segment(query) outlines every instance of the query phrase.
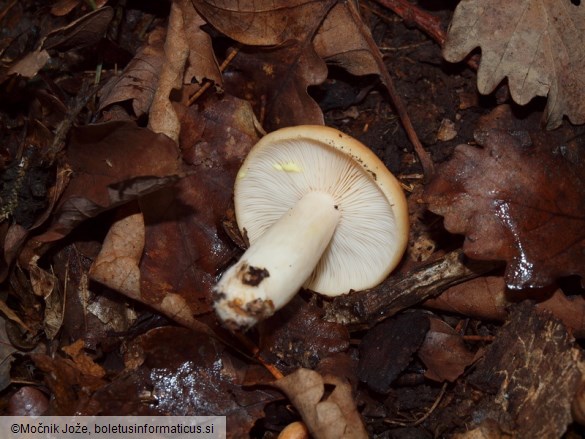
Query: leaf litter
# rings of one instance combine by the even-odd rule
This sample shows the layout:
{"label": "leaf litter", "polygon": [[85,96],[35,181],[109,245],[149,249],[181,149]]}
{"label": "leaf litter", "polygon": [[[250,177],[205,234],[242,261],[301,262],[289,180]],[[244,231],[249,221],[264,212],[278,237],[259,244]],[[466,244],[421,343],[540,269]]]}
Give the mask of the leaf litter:
{"label": "leaf litter", "polygon": [[[0,10],[7,32],[0,40],[0,121],[2,181],[2,342],[1,395],[7,414],[21,414],[26,400],[38,413],[227,415],[229,437],[273,437],[297,427],[317,438],[417,435],[552,437],[579,430],[577,388],[582,380],[582,351],[573,339],[584,337],[582,293],[582,129],[564,122],[582,123],[580,73],[582,7],[570,2],[555,10],[546,2],[517,2],[513,8],[498,7],[498,2],[461,1],[454,12],[440,4],[432,11],[402,0],[360,3],[359,9],[352,2],[225,2],[177,0],[168,5],[116,5],[100,1],[92,11],[84,1],[59,1],[46,11],[32,16],[33,2],[14,2]],[[239,254],[246,241],[233,225],[232,188],[239,165],[263,132],[298,123],[331,124],[365,141],[399,177],[410,194],[412,245],[400,269],[376,288],[327,301],[306,290],[273,318],[246,334],[232,334],[220,325],[212,310],[212,288],[218,276]],[[477,81],[480,93],[496,91],[494,101],[476,96],[473,72],[442,65],[441,48],[448,60],[460,60],[476,47],[482,49]],[[444,48],[428,44],[422,33],[395,19],[394,12],[443,43],[447,25],[453,17]],[[21,24],[34,22],[39,31],[33,36],[22,32]],[[559,130],[542,131],[540,118]],[[532,100],[533,96],[548,96],[548,103]],[[563,51],[544,50],[554,43]],[[510,94],[501,82],[507,76]],[[423,149],[414,131],[422,133]]]}

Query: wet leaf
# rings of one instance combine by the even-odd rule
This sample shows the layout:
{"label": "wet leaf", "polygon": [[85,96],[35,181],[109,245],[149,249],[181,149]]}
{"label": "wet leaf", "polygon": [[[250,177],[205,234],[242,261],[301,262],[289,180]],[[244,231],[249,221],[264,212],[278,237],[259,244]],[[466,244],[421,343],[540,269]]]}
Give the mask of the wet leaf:
{"label": "wet leaf", "polygon": [[40,416],[44,414],[49,407],[49,403],[45,394],[35,387],[29,386],[24,386],[12,395],[10,398],[8,406],[8,415],[13,416]]}
{"label": "wet leaf", "polygon": [[585,205],[585,156],[582,149],[566,144],[554,144],[543,134],[536,132],[519,132],[514,136],[506,131],[489,129],[475,135],[483,148],[461,145],[456,148],[452,159],[441,167],[426,191],[426,197],[430,210],[445,217],[445,226],[450,232],[466,234],[463,250],[470,257],[487,260],[503,260],[507,262],[506,281],[509,288],[541,287],[551,284],[558,276],[585,275],[582,259],[585,249],[585,217],[583,213]]}
{"label": "wet leaf", "polygon": [[261,336],[260,348],[262,356],[284,372],[291,371],[300,367],[315,368],[320,361],[329,356],[348,350],[349,346],[349,334],[346,328],[340,324],[327,322],[322,319],[323,313],[321,309],[306,303],[297,296],[284,308],[271,318],[264,322],[259,329]]}
{"label": "wet leaf", "polygon": [[228,97],[220,100],[211,97],[201,103],[206,107],[201,111],[189,110],[182,119],[181,146],[185,160],[194,166],[196,173],[183,179],[174,186],[142,198],[140,204],[146,228],[144,253],[140,263],[140,286],[142,298],[150,303],[163,303],[175,309],[176,319],[183,314],[192,316],[211,312],[211,290],[217,276],[230,262],[234,254],[230,243],[222,232],[222,221],[230,204],[236,172],[249,149],[257,140],[253,114],[249,105],[237,99]]}
{"label": "wet leaf", "polygon": [[109,209],[135,199],[140,196],[153,191],[174,181],[181,172],[181,164],[175,144],[167,136],[154,134],[149,130],[137,127],[134,123],[124,122],[114,122],[77,128],[73,130],[67,152],[67,161],[73,173],[69,184],[65,190],[56,209],[55,218],[49,230],[35,239],[45,242],[59,239],[67,234],[76,226],[83,221]]}
{"label": "wet leaf", "polygon": [[424,306],[482,320],[505,321],[508,317],[508,311],[511,305],[527,299],[533,300],[538,311],[551,314],[561,321],[571,332],[575,338],[585,338],[585,298],[580,295],[566,296],[561,289],[546,289],[538,292],[532,291],[520,292],[507,290],[504,278],[499,276],[487,276],[467,281],[449,288],[436,298],[425,301]]}
{"label": "wet leaf", "polygon": [[444,50],[444,57],[451,62],[460,61],[477,46],[482,48],[482,57],[477,79],[479,91],[484,94],[491,93],[502,80],[507,77],[512,98],[522,106],[536,96],[548,96],[547,110],[548,128],[557,128],[561,123],[563,115],[567,115],[574,124],[585,123],[585,89],[582,84],[585,80],[585,10],[579,3],[570,1],[556,2],[524,0],[511,3],[504,0],[463,0],[458,5],[452,20]]}
{"label": "wet leaf", "polygon": [[392,383],[411,362],[414,354],[422,344],[429,329],[429,317],[420,313],[405,313],[385,320],[375,326],[363,337],[360,347],[359,378],[373,390],[379,393],[387,393],[390,389]]}
{"label": "wet leaf", "polygon": [[[165,415],[171,413],[178,416],[227,415],[228,437],[242,437],[248,433],[256,421],[262,417],[265,404],[280,397],[270,390],[246,389],[240,387],[249,368],[261,370],[242,362],[220,343],[207,335],[183,328],[166,327],[152,330],[129,343],[125,359],[128,368],[109,384],[95,393],[90,404],[85,406],[85,412],[89,414],[99,413],[103,415]],[[268,374],[264,371],[264,382],[268,380]]]}

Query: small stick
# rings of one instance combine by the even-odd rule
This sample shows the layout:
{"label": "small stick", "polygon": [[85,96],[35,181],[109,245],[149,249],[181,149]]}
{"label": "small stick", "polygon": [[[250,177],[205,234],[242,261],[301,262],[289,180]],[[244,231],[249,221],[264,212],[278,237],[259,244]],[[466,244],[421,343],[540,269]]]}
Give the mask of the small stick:
{"label": "small stick", "polygon": [[[212,83],[213,82],[209,81],[204,83],[202,87],[190,98],[188,102],[188,106],[190,106],[206,91],[211,87]],[[240,49],[238,46],[231,51],[221,65],[220,64],[219,70],[223,73],[230,63],[235,57],[238,53]]]}
{"label": "small stick", "polygon": [[391,77],[383,61],[382,55],[369,30],[365,25],[360,16],[353,2],[348,2],[347,5],[355,24],[366,41],[376,63],[383,82],[388,92],[408,137],[413,146],[422,166],[426,181],[430,180],[434,173],[434,165],[430,156],[424,149],[415,131],[405,106],[398,94],[395,88]]}

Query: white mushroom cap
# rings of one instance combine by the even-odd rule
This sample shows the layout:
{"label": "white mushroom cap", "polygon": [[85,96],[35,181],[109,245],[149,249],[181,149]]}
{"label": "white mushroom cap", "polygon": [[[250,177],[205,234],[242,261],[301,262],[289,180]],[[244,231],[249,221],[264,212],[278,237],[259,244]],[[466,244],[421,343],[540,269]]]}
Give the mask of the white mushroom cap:
{"label": "white mushroom cap", "polygon": [[407,245],[408,233],[408,216],[406,200],[399,183],[372,151],[355,139],[335,129],[322,126],[296,126],[275,131],[262,138],[250,152],[238,173],[235,189],[235,210],[239,228],[252,244],[274,223],[293,208],[304,195],[311,192],[325,192],[331,195],[341,215],[330,242],[309,279],[305,282],[304,287],[325,295],[332,296],[373,287],[382,282],[400,261]]}

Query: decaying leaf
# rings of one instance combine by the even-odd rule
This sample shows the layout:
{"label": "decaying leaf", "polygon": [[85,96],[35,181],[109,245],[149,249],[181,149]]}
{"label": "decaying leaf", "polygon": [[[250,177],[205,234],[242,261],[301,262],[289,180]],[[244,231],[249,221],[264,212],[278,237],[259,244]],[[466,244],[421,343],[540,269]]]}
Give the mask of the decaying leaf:
{"label": "decaying leaf", "polygon": [[515,136],[503,130],[488,130],[477,134],[476,138],[483,148],[461,145],[456,148],[452,159],[441,167],[426,191],[426,197],[430,210],[445,217],[445,226],[450,232],[466,234],[463,250],[470,257],[487,260],[503,260],[507,262],[506,281],[509,288],[541,287],[550,284],[556,277],[572,275],[585,275],[585,267],[582,262],[585,249],[585,216],[583,212],[585,205],[585,156],[583,150],[567,144],[551,144],[539,133],[517,132]]}
{"label": "decaying leaf", "polygon": [[430,299],[424,302],[424,306],[481,320],[504,321],[508,318],[508,311],[511,305],[527,299],[534,300],[536,310],[550,313],[562,322],[571,332],[575,338],[585,338],[585,298],[580,295],[567,296],[559,289],[547,289],[536,292],[532,291],[520,292],[507,290],[504,278],[500,276],[486,276],[467,281],[449,288],[436,298]]}
{"label": "decaying leaf", "polygon": [[466,348],[462,336],[444,321],[436,318],[429,318],[430,322],[430,328],[420,349],[417,354],[427,368],[425,375],[429,379],[441,382],[446,380],[451,382],[455,381],[474,360],[476,356]]}
{"label": "decaying leaf", "polygon": [[473,421],[466,425],[466,429],[495,424],[501,431],[510,433],[513,437],[561,437],[571,420],[571,404],[581,377],[582,359],[578,350],[572,346],[572,340],[562,325],[554,319],[536,313],[534,307],[527,302],[518,306],[510,316],[509,322],[500,330],[495,341],[487,350],[485,356],[478,362],[467,383],[484,394],[482,399],[475,402],[470,417]]}
{"label": "decaying leaf", "polygon": [[417,313],[403,313],[383,321],[368,331],[360,344],[359,378],[373,390],[383,394],[389,392],[391,385],[413,360],[413,356],[422,344],[429,329],[429,317],[419,312]]}
{"label": "decaying leaf", "polygon": [[481,93],[488,94],[507,76],[512,99],[523,106],[535,96],[548,96],[547,110],[548,128],[557,128],[561,123],[564,114],[574,123],[579,125],[585,122],[585,12],[580,2],[566,1],[526,0],[510,2],[505,0],[462,0],[455,11],[444,49],[444,55],[447,60],[455,62],[461,60],[476,47],[482,47],[481,65],[478,71],[478,88]]}
{"label": "decaying leaf", "polygon": [[263,358],[276,365],[282,372],[286,373],[300,367],[315,368],[322,359],[347,350],[350,342],[348,330],[342,324],[326,322],[322,319],[323,311],[318,307],[308,304],[296,296],[288,305],[271,318],[264,322],[259,329],[260,333],[260,352]]}
{"label": "decaying leaf", "polygon": [[304,124],[324,124],[323,116],[318,104],[307,94],[307,87],[320,84],[327,78],[327,71],[325,62],[339,66],[356,75],[379,74],[383,64],[381,55],[375,44],[367,27],[363,24],[353,4],[333,1],[309,2],[303,0],[271,2],[265,0],[244,5],[237,1],[218,2],[211,0],[192,0],[195,7],[205,20],[221,32],[240,43],[253,47],[244,47],[232,62],[231,67],[226,73],[226,91],[242,98],[252,99],[263,124],[270,130],[285,126]]}
{"label": "decaying leaf", "polygon": [[126,367],[114,380],[94,393],[91,403],[77,408],[87,414],[119,415],[166,415],[170,413],[179,416],[188,416],[192,415],[227,416],[228,437],[245,437],[256,421],[264,415],[264,405],[281,397],[276,392],[268,389],[243,389],[241,385],[248,371],[254,370],[259,383],[268,383],[269,374],[258,366],[246,364],[222,344],[207,334],[176,327],[164,327],[149,331],[128,344],[124,360]]}
{"label": "decaying leaf", "polygon": [[177,143],[181,127],[178,117],[172,106],[170,96],[172,89],[180,89],[183,82],[183,74],[189,52],[183,16],[182,6],[188,0],[172,1],[171,10],[164,48],[165,57],[159,80],[150,111],[149,128],[156,133],[164,134]]}
{"label": "decaying leaf", "polygon": [[[350,384],[334,376],[321,376],[317,371],[301,368],[295,372],[273,383],[273,385],[285,393],[300,413],[312,436],[317,439],[362,438],[367,438],[368,436],[352,396],[352,392]],[[330,393],[326,393],[325,385],[335,386]]]}
{"label": "decaying leaf", "polygon": [[254,105],[258,114],[264,115],[262,123],[269,131],[280,127],[304,124],[323,124],[323,114],[318,105],[307,93],[307,86],[321,84],[327,77],[327,67],[311,46],[301,42],[295,41],[276,47],[272,47],[259,50],[241,50],[231,64],[232,71],[226,72],[225,90],[230,93],[241,98],[256,96]]}
{"label": "decaying leaf", "polygon": [[151,192],[176,180],[182,170],[176,145],[167,137],[139,127],[130,122],[112,122],[73,129],[67,152],[67,161],[73,173],[71,180],[64,192],[55,210],[55,218],[49,230],[36,238],[38,241],[47,242],[59,239],[67,234],[79,223],[100,213]]}

